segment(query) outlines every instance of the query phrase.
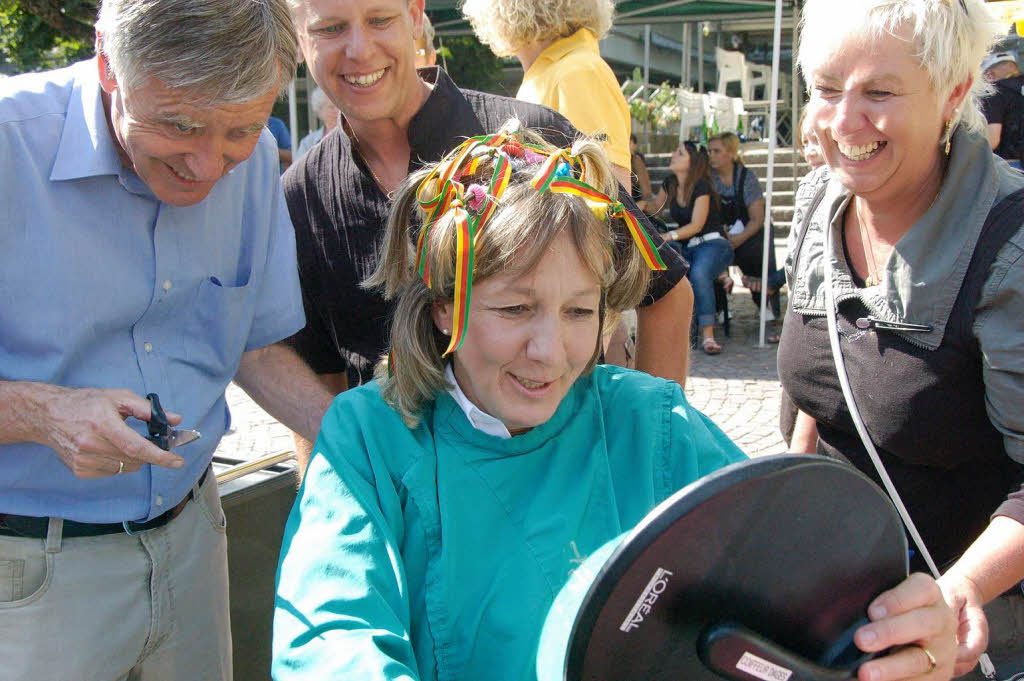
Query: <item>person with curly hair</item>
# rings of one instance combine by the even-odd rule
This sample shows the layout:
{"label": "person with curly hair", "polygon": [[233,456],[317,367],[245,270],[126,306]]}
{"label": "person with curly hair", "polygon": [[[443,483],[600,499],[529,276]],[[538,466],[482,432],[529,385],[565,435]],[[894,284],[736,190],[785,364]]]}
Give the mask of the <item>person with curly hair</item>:
{"label": "person with curly hair", "polygon": [[516,56],[526,72],[517,95],[518,99],[550,107],[565,116],[575,127],[586,135],[602,139],[605,152],[613,165],[613,173],[623,187],[631,187],[629,136],[630,132],[630,113],[616,76],[600,55],[598,41],[606,36],[611,26],[614,9],[613,0],[466,0],[462,10],[480,41],[489,46],[496,55],[503,57]]}

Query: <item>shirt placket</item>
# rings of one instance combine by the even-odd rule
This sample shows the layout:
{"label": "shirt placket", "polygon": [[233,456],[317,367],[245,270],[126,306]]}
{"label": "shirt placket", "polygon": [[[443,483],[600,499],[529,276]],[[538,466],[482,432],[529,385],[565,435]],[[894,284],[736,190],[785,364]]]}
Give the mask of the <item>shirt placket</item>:
{"label": "shirt placket", "polygon": [[[145,394],[157,393],[170,411],[180,411],[173,403],[167,373],[166,361],[169,349],[165,346],[175,338],[173,330],[168,328],[173,307],[168,301],[175,292],[173,272],[178,269],[177,242],[174,233],[170,207],[154,198],[151,192],[133,172],[122,173],[121,183],[129,192],[153,198],[156,203],[156,214],[152,229],[152,260],[151,275],[148,281],[151,291],[150,303],[143,314],[133,325],[131,330],[136,358]],[[150,516],[160,515],[176,503],[169,495],[178,471],[150,465]]]}

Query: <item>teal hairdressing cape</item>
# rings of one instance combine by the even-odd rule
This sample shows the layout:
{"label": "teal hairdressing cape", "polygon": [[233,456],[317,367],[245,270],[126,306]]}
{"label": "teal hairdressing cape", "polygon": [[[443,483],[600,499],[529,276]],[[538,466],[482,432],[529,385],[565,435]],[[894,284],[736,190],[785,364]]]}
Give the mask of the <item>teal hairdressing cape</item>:
{"label": "teal hairdressing cape", "polygon": [[620,368],[600,366],[576,382],[549,422],[507,441],[475,430],[455,402],[445,393],[428,406],[418,427],[410,430],[372,384],[341,394],[325,416],[314,454],[286,528],[278,577],[273,644],[273,676],[279,681],[373,680],[528,681],[536,678],[536,651],[545,616],[556,594],[588,555],[630,528],[677,489],[745,455],[710,421],[688,404],[678,384]]}

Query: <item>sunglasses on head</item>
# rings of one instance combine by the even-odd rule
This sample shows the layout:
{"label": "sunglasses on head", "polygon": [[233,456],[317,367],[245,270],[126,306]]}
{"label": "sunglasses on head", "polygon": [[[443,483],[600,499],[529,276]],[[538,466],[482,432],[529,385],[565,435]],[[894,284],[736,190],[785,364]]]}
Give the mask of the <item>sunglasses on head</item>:
{"label": "sunglasses on head", "polygon": [[692,141],[687,141],[682,144],[689,155],[709,155],[708,148],[703,144]]}

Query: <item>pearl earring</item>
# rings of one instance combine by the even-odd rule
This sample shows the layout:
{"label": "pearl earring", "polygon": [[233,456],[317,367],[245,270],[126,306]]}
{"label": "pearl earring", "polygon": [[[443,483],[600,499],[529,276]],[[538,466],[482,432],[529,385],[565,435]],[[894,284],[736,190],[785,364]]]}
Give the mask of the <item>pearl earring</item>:
{"label": "pearl earring", "polygon": [[449,336],[451,332],[447,329],[443,329],[442,332],[444,335]]}

